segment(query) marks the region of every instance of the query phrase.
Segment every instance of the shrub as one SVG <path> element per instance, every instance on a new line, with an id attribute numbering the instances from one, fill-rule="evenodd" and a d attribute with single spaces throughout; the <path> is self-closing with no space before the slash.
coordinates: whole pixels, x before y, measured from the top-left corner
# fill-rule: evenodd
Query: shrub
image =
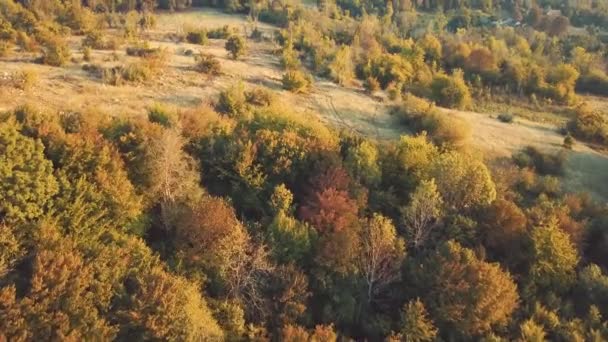
<path id="1" fill-rule="evenodd" d="M 53 37 L 46 41 L 43 47 L 42 63 L 53 66 L 61 66 L 65 64 L 69 59 L 71 54 L 68 46 L 66 42 L 58 37 Z"/>
<path id="2" fill-rule="evenodd" d="M 120 43 L 117 39 L 113 38 L 104 38 L 104 34 L 98 30 L 93 30 L 88 32 L 82 42 L 82 47 L 89 47 L 94 49 L 109 50 L 115 50 L 120 47 Z"/>
<path id="3" fill-rule="evenodd" d="M 453 75 L 449 76 L 445 74 L 439 74 L 435 76 L 431 84 L 431 88 L 433 99 L 443 106 L 451 108 L 465 108 L 469 106 L 471 102 L 471 96 L 468 87 L 465 83 L 461 72 L 455 71 Z"/>
<path id="4" fill-rule="evenodd" d="M 148 80 L 152 78 L 154 71 L 144 64 L 136 63 L 132 63 L 126 67 L 121 69 L 121 74 L 122 78 L 126 81 L 133 82 L 143 82 Z"/>
<path id="5" fill-rule="evenodd" d="M 608 121 L 604 113 L 602 113 L 586 104 L 584 104 L 576 108 L 573 119 L 569 122 L 568 127 L 577 138 L 604 144 L 608 143 Z"/>
<path id="6" fill-rule="evenodd" d="M 195 69 L 199 72 L 204 73 L 210 75 L 219 75 L 221 72 L 221 66 L 220 61 L 213 56 L 213 55 L 202 53 L 195 57 L 196 64 Z"/>
<path id="7" fill-rule="evenodd" d="M 39 46 L 35 39 L 28 36 L 28 34 L 22 31 L 19 31 L 17 35 L 16 43 L 23 51 L 32 52 L 39 50 Z"/>
<path id="8" fill-rule="evenodd" d="M 246 44 L 244 39 L 240 36 L 236 35 L 231 35 L 228 39 L 225 44 L 225 48 L 230 54 L 232 58 L 236 60 L 237 59 L 245 53 L 246 48 Z"/>
<path id="9" fill-rule="evenodd" d="M 232 35 L 237 33 L 237 30 L 227 25 L 223 26 L 223 27 L 210 30 L 207 33 L 207 37 L 211 39 L 226 39 L 230 37 Z"/>
<path id="10" fill-rule="evenodd" d="M 271 91 L 265 88 L 261 87 L 257 87 L 251 90 L 246 91 L 245 95 L 248 103 L 253 105 L 260 106 L 267 106 L 271 105 L 274 101 L 275 96 Z"/>
<path id="11" fill-rule="evenodd" d="M 21 71 L 20 71 L 17 76 L 17 87 L 23 90 L 26 90 L 30 89 L 33 85 L 35 85 L 38 80 L 39 76 L 37 72 L 35 70 L 31 69 L 25 69 Z"/>
<path id="12" fill-rule="evenodd" d="M 574 144 L 574 138 L 568 133 L 565 137 L 563 143 L 563 147 L 567 149 L 572 149 L 572 148 Z"/>
<path id="13" fill-rule="evenodd" d="M 298 70 L 289 70 L 283 75 L 282 82 L 283 88 L 289 91 L 296 93 L 300 93 L 308 91 L 312 83 L 312 76 L 304 73 Z"/>
<path id="14" fill-rule="evenodd" d="M 0 57 L 3 57 L 8 55 L 10 51 L 11 47 L 11 46 L 10 42 L 6 41 L 0 41 Z"/>
<path id="15" fill-rule="evenodd" d="M 464 121 L 440 112 L 431 102 L 407 93 L 404 97 L 401 105 L 397 110 L 407 124 L 418 132 L 426 131 L 435 143 L 445 145 L 460 146 L 470 137 L 470 127 Z"/>
<path id="16" fill-rule="evenodd" d="M 364 81 L 363 85 L 365 89 L 368 94 L 371 94 L 379 90 L 380 90 L 380 84 L 377 79 L 371 76 Z"/>
<path id="17" fill-rule="evenodd" d="M 581 92 L 586 92 L 598 95 L 604 96 L 608 96 L 608 76 L 601 70 L 593 69 L 588 73 L 583 75 L 577 80 L 576 85 L 576 91 Z"/>
<path id="18" fill-rule="evenodd" d="M 159 104 L 156 104 L 148 109 L 148 120 L 153 123 L 156 123 L 164 127 L 168 128 L 172 127 L 175 123 L 176 119 L 175 114 L 170 112 L 167 108 Z"/>
<path id="19" fill-rule="evenodd" d="M 192 44 L 206 45 L 208 41 L 207 32 L 204 30 L 201 30 L 197 31 L 191 31 L 187 33 L 186 38 L 187 41 Z"/>
<path id="20" fill-rule="evenodd" d="M 89 62 L 91 59 L 91 53 L 92 51 L 90 47 L 85 46 L 82 50 L 83 56 L 83 60 Z"/>
<path id="21" fill-rule="evenodd" d="M 532 146 L 528 146 L 524 150 L 513 156 L 514 161 L 518 166 L 532 168 L 542 175 L 561 175 L 564 171 L 564 164 L 566 160 L 566 154 L 562 152 L 552 155 L 544 153 Z"/>
<path id="22" fill-rule="evenodd" d="M 240 83 L 235 84 L 221 92 L 219 96 L 219 100 L 217 106 L 217 110 L 222 113 L 226 114 L 232 117 L 236 117 L 244 113 L 246 108 L 246 99 L 244 85 Z"/>
<path id="23" fill-rule="evenodd" d="M 359 78 L 364 79 L 371 77 L 375 78 L 384 89 L 392 83 L 399 84 L 409 84 L 413 78 L 414 74 L 414 68 L 409 62 L 400 56 L 389 54 L 384 54 L 357 65 L 357 74 Z"/>
<path id="24" fill-rule="evenodd" d="M 153 14 L 149 12 L 144 12 L 141 16 L 138 22 L 139 27 L 144 30 L 151 29 L 155 27 L 156 27 L 157 22 L 156 18 Z"/>
<path id="25" fill-rule="evenodd" d="M 497 116 L 498 120 L 504 123 L 511 123 L 514 121 L 514 117 L 512 114 L 508 113 L 502 113 Z"/>
<path id="26" fill-rule="evenodd" d="M 134 46 L 127 47 L 126 52 L 126 54 L 130 56 L 143 57 L 152 57 L 162 52 L 161 49 L 157 48 L 150 48 L 148 44 L 145 43 Z"/>

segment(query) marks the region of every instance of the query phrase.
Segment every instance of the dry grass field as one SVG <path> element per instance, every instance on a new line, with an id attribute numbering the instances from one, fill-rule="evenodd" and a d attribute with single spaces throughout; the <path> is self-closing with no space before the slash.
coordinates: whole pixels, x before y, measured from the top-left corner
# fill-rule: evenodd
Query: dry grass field
<path id="1" fill-rule="evenodd" d="M 265 86 L 279 92 L 279 98 L 295 111 L 338 128 L 350 130 L 379 139 L 395 139 L 408 132 L 399 119 L 390 113 L 391 103 L 367 95 L 358 87 L 341 87 L 324 79 L 316 79 L 310 94 L 295 95 L 281 89 L 282 72 L 276 52 L 277 46 L 271 39 L 276 28 L 265 24 L 258 26 L 266 38 L 260 42 L 248 40 L 248 54 L 236 61 L 229 59 L 224 48 L 224 39 L 210 39 L 207 45 L 201 46 L 175 41 L 173 35 L 204 27 L 210 29 L 228 25 L 249 33 L 253 27 L 244 16 L 228 15 L 211 9 L 159 14 L 157 27 L 142 36 L 151 46 L 167 49 L 168 63 L 159 76 L 143 84 L 107 85 L 83 70 L 83 56 L 80 48 L 82 37 L 71 37 L 71 44 L 73 60 L 64 67 L 58 68 L 33 63 L 34 56 L 17 52 L 0 59 L 0 77 L 9 77 L 26 68 L 39 76 L 36 83 L 26 90 L 0 84 L 0 111 L 8 110 L 24 104 L 34 103 L 52 110 L 98 111 L 110 115 L 143 115 L 148 107 L 156 103 L 161 103 L 178 108 L 189 108 L 214 101 L 219 91 L 241 80 L 248 86 Z M 490 115 L 471 112 L 452 111 L 445 109 L 446 113 L 466 120 L 472 128 L 472 145 L 492 156 L 505 157 L 530 144 L 548 152 L 560 150 L 563 138 L 554 125 L 536 123 L 522 119 L 510 124 L 502 123 Z M 571 191 L 588 191 L 598 197 L 608 198 L 608 157 L 578 142 L 570 153 L 564 184 Z M 126 55 L 128 42 L 115 51 L 93 50 L 91 63 L 109 66 L 139 62 L 138 58 Z M 194 59 L 187 51 L 211 54 L 221 60 L 222 76 L 208 77 L 194 70 Z M 118 34 L 108 30 L 107 35 Z"/>

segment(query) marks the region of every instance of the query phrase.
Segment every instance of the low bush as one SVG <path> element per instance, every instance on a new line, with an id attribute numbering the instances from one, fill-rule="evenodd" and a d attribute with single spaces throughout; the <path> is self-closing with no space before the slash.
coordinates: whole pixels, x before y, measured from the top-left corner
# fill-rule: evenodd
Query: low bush
<path id="1" fill-rule="evenodd" d="M 18 72 L 16 79 L 16 86 L 20 89 L 25 90 L 29 90 L 35 85 L 39 78 L 38 74 L 35 70 L 31 69 L 25 69 Z"/>
<path id="2" fill-rule="evenodd" d="M 203 29 L 204 30 L 192 31 L 188 32 L 186 36 L 186 40 L 191 44 L 206 45 L 208 40 L 207 31 Z"/>
<path id="3" fill-rule="evenodd" d="M 298 70 L 289 70 L 284 74 L 282 78 L 282 82 L 283 88 L 289 91 L 296 93 L 302 93 L 308 91 L 313 81 L 311 75 Z"/>
<path id="4" fill-rule="evenodd" d="M 243 37 L 236 35 L 231 35 L 227 40 L 225 44 L 225 48 L 230 54 L 232 58 L 236 60 L 245 53 L 246 49 L 246 43 Z"/>
<path id="5" fill-rule="evenodd" d="M 577 80 L 576 85 L 576 91 L 578 92 L 596 94 L 594 95 L 608 96 L 608 76 L 601 70 L 592 70 L 588 73 L 583 75 Z"/>
<path id="6" fill-rule="evenodd" d="M 608 120 L 605 114 L 596 109 L 586 104 L 582 104 L 574 110 L 574 118 L 568 123 L 568 128 L 576 137 L 580 139 L 602 144 L 608 144 Z"/>
<path id="7" fill-rule="evenodd" d="M 83 56 L 83 60 L 87 62 L 91 61 L 92 55 L 91 57 L 92 49 L 89 47 L 84 46 L 82 50 Z"/>
<path id="8" fill-rule="evenodd" d="M 70 50 L 66 42 L 62 39 L 58 37 L 49 38 L 44 44 L 43 47 L 42 63 L 53 66 L 62 66 L 69 60 L 71 55 Z"/>
<path id="9" fill-rule="evenodd" d="M 11 43 L 7 41 L 0 41 L 0 57 L 3 57 L 8 55 L 10 51 L 11 47 Z"/>
<path id="10" fill-rule="evenodd" d="M 143 82 L 151 79 L 154 75 L 153 71 L 148 68 L 143 64 L 138 63 L 134 63 L 126 66 L 121 65 L 110 67 L 105 67 L 95 64 L 84 64 L 83 69 L 96 77 L 100 78 L 103 83 L 116 86 L 120 86 L 128 82 L 138 83 L 136 82 Z"/>
<path id="11" fill-rule="evenodd" d="M 563 143 L 563 147 L 567 149 L 572 149 L 574 144 L 574 138 L 568 133 L 565 137 Z"/>
<path id="12" fill-rule="evenodd" d="M 161 49 L 157 48 L 151 48 L 147 43 L 144 43 L 133 46 L 127 47 L 126 52 L 126 54 L 130 56 L 143 57 L 152 57 L 162 52 Z"/>
<path id="13" fill-rule="evenodd" d="M 148 120 L 153 123 L 156 123 L 164 127 L 169 128 L 173 126 L 177 122 L 176 114 L 172 112 L 164 106 L 160 104 L 155 104 L 148 109 Z"/>
<path id="14" fill-rule="evenodd" d="M 226 39 L 235 34 L 239 31 L 238 30 L 227 25 L 224 26 L 220 28 L 218 28 L 212 29 L 207 32 L 207 38 L 214 39 Z"/>
<path id="15" fill-rule="evenodd" d="M 563 150 L 553 155 L 541 152 L 540 150 L 532 146 L 528 146 L 522 151 L 514 155 L 513 158 L 514 162 L 520 167 L 531 168 L 540 174 L 545 175 L 562 175 L 564 171 L 564 164 L 567 157 Z"/>
<path id="16" fill-rule="evenodd" d="M 144 65 L 137 63 L 133 63 L 122 69 L 122 77 L 125 81 L 137 83 L 138 82 L 143 82 L 151 79 L 154 73 L 150 68 Z"/>
<path id="17" fill-rule="evenodd" d="M 504 123 L 511 123 L 514 121 L 514 117 L 512 114 L 506 113 L 502 113 L 497 116 L 498 120 Z"/>
<path id="18" fill-rule="evenodd" d="M 105 36 L 101 31 L 97 30 L 93 30 L 88 32 L 82 42 L 82 47 L 89 47 L 94 49 L 105 50 L 116 50 L 120 47 L 121 43 L 118 38 L 114 37 L 109 37 Z"/>
<path id="19" fill-rule="evenodd" d="M 461 109 L 469 107 L 472 101 L 469 89 L 463 79 L 462 73 L 456 70 L 453 75 L 439 74 L 434 77 L 431 86 L 431 90 L 433 98 L 439 105 L 451 108 L 459 108 Z"/>
<path id="20" fill-rule="evenodd" d="M 245 92 L 245 94 L 247 103 L 258 106 L 270 106 L 275 101 L 275 97 L 271 90 L 261 87 L 256 87 L 252 89 Z"/>
<path id="21" fill-rule="evenodd" d="M 246 104 L 247 99 L 245 95 L 245 89 L 243 84 L 239 82 L 224 90 L 220 93 L 218 103 L 216 109 L 221 113 L 226 114 L 231 117 L 236 117 L 240 116 L 245 113 L 247 107 Z"/>
<path id="22" fill-rule="evenodd" d="M 219 60 L 212 55 L 203 53 L 198 54 L 200 55 L 195 56 L 196 66 L 195 64 L 195 69 L 199 72 L 209 75 L 217 75 L 221 74 L 221 64 Z"/>
<path id="23" fill-rule="evenodd" d="M 418 132 L 426 131 L 434 142 L 441 145 L 448 145 L 456 147 L 464 144 L 470 137 L 471 130 L 467 123 L 459 119 L 440 112 L 433 103 L 410 94 L 406 94 L 397 110 L 404 120 L 404 122 Z"/>

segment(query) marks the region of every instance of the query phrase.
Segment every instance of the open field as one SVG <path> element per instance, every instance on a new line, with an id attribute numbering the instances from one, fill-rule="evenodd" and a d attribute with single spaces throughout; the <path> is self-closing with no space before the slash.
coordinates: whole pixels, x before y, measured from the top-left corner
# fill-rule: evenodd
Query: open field
<path id="1" fill-rule="evenodd" d="M 100 111 L 112 115 L 142 115 L 153 103 L 163 103 L 179 108 L 193 107 L 215 100 L 219 91 L 242 79 L 247 86 L 266 86 L 280 93 L 279 97 L 297 111 L 341 129 L 351 130 L 377 139 L 395 139 L 408 132 L 397 117 L 390 114 L 390 102 L 368 96 L 359 87 L 341 87 L 324 79 L 316 79 L 313 90 L 309 94 L 295 95 L 281 89 L 282 72 L 276 52 L 277 46 L 271 39 L 275 28 L 268 25 L 259 25 L 266 39 L 248 42 L 249 50 L 246 56 L 236 61 L 229 59 L 224 48 L 224 40 L 210 40 L 208 45 L 200 46 L 171 40 L 171 34 L 181 33 L 193 28 L 214 28 L 229 25 L 248 32 L 253 28 L 244 16 L 229 15 L 213 10 L 201 10 L 172 14 L 159 14 L 157 28 L 146 33 L 145 36 L 151 47 L 165 47 L 169 55 L 167 66 L 160 76 L 144 85 L 130 84 L 118 86 L 106 85 L 82 69 L 81 37 L 72 37 L 71 46 L 74 60 L 65 67 L 57 68 L 32 63 L 33 56 L 16 53 L 11 56 L 0 59 L 0 70 L 5 74 L 15 73 L 25 68 L 32 70 L 39 75 L 39 81 L 27 91 L 0 85 L 0 110 L 8 110 L 24 104 L 32 103 L 54 110 Z M 535 123 L 521 118 L 512 124 L 502 123 L 489 115 L 471 112 L 452 111 L 445 109 L 447 113 L 466 120 L 472 127 L 472 145 L 492 156 L 509 156 L 514 152 L 529 145 L 551 152 L 560 150 L 563 138 L 556 130 L 555 123 Z M 608 198 L 608 172 L 608 157 L 578 142 L 570 154 L 564 185 L 571 191 L 588 190 L 597 197 Z M 189 50 L 212 54 L 221 61 L 223 74 L 211 79 L 193 70 L 194 58 L 185 53 Z M 123 48 L 115 51 L 93 50 L 91 63 L 114 65 L 137 62 L 138 58 L 127 56 Z"/>

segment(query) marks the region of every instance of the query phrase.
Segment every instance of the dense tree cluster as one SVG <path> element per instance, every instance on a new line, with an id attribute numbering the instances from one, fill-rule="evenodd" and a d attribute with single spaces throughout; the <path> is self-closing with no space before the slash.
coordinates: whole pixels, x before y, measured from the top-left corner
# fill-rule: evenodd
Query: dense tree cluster
<path id="1" fill-rule="evenodd" d="M 284 73 L 283 87 L 299 93 L 311 87 L 313 72 L 347 86 L 359 78 L 370 93 L 382 88 L 399 100 L 396 112 L 418 132 L 393 141 L 378 141 L 347 132 L 338 132 L 284 105 L 271 91 L 236 83 L 222 90 L 213 105 L 179 111 L 159 105 L 148 108 L 148 115 L 129 117 L 67 110 L 57 113 L 26 106 L 0 114 L 0 339 L 20 340 L 335 341 L 341 339 L 403 341 L 465 340 L 608 340 L 608 207 L 584 194 L 567 194 L 559 188 L 561 156 L 548 156 L 532 148 L 504 163 L 489 163 L 466 147 L 467 128 L 436 106 L 467 108 L 489 91 L 567 103 L 575 102 L 581 79 L 602 79 L 604 56 L 591 48 L 573 48 L 563 34 L 564 18 L 549 18 L 538 8 L 483 0 L 468 2 L 435 2 L 320 1 L 318 9 L 294 9 L 292 4 L 225 1 L 221 5 L 232 11 L 249 12 L 285 27 L 277 36 Z M 175 9 L 204 3 L 200 1 L 89 1 L 85 2 L 0 0 L 0 40 L 14 44 L 41 43 L 43 63 L 57 64 L 64 59 L 62 30 L 89 31 L 87 17 L 97 11 L 109 18 L 117 11 Z M 578 105 L 570 128 L 575 135 L 602 142 L 608 138 L 605 118 L 594 110 Z M 488 36 L 480 12 L 488 14 L 504 9 L 535 24 L 525 28 L 493 28 Z M 415 10 L 428 11 L 440 8 L 448 12 L 434 14 L 423 35 L 404 19 Z M 214 33 L 228 39 L 226 46 L 236 60 L 244 50 L 244 39 L 223 28 Z M 199 59 L 201 71 L 214 63 L 202 54 Z M 145 27 L 146 16 L 137 14 L 135 27 Z M 86 36 L 93 46 L 98 38 L 89 32 Z"/>
<path id="2" fill-rule="evenodd" d="M 427 341 L 437 338 L 460 339 L 532 336 L 606 338 L 606 269 L 604 227 L 608 211 L 583 196 L 543 191 L 544 177 L 526 168 L 505 165 L 494 170 L 458 146 L 436 146 L 423 134 L 384 145 L 352 135 L 339 135 L 320 124 L 303 120 L 271 97 L 259 102 L 260 92 L 235 85 L 231 95 L 244 101 L 225 115 L 206 107 L 177 114 L 159 106 L 151 108 L 149 118 L 107 119 L 83 113 L 48 113 L 25 107 L 1 116 L 2 190 L 0 276 L 0 332 L 8 339 L 73 338 L 202 340 L 260 338 L 334 340 L 339 337 Z"/>

